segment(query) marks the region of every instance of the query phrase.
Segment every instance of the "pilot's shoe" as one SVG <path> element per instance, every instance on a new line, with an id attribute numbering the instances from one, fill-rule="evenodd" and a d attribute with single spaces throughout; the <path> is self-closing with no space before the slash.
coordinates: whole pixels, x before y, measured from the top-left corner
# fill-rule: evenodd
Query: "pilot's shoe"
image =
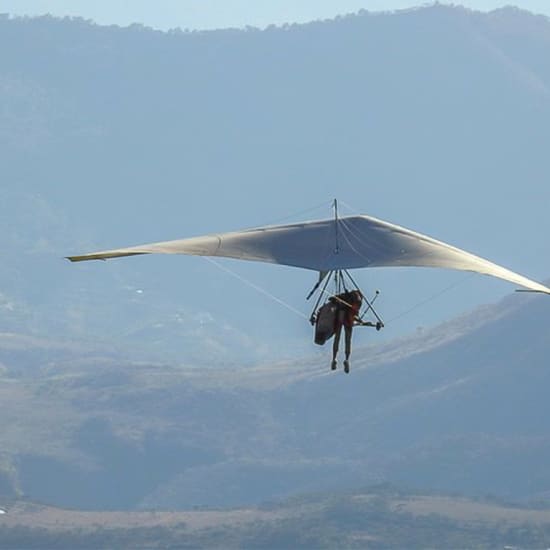
<path id="1" fill-rule="evenodd" d="M 331 370 L 336 370 L 337 366 L 337 361 L 334 359 L 331 364 Z"/>
<path id="2" fill-rule="evenodd" d="M 344 363 L 344 369 L 345 373 L 349 373 L 350 369 L 350 365 L 349 360 L 345 359 L 343 365 Z"/>

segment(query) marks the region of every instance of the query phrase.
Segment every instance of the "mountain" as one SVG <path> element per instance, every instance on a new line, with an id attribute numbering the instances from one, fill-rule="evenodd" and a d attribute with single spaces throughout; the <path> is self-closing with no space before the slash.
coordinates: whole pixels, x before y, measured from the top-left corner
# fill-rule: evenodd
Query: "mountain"
<path id="1" fill-rule="evenodd" d="M 381 485 L 365 491 L 354 490 L 346 493 L 309 495 L 262 507 L 226 510 L 158 511 L 118 512 L 66 510 L 22 500 L 9 504 L 0 524 L 0 548 L 89 548 L 93 547 L 156 548 L 299 548 L 428 548 L 485 548 L 544 547 L 550 528 L 550 511 L 539 506 L 527 508 L 490 499 L 469 499 L 432 494 L 420 495 Z"/>
<path id="2" fill-rule="evenodd" d="M 75 253 L 260 225 L 281 220 L 331 216 L 329 202 L 335 195 L 355 209 L 428 233 L 536 278 L 548 276 L 548 179 L 547 146 L 550 136 L 549 20 L 512 8 L 485 13 L 438 5 L 388 14 L 360 13 L 334 20 L 256 30 L 163 33 L 135 25 L 127 28 L 101 26 L 79 19 L 1 17 L 0 27 L 0 73 L 0 329 L 55 340 L 73 339 L 139 360 L 233 365 L 305 357 L 311 353 L 311 331 L 304 321 L 208 262 L 195 258 L 138 258 L 74 267 L 61 259 Z M 462 275 L 416 270 L 370 270 L 357 276 L 367 291 L 382 289 L 380 302 L 387 319 L 400 318 L 386 327 L 387 339 L 414 331 L 503 296 L 510 288 L 503 283 L 474 278 L 408 316 L 400 315 L 445 288 L 463 281 Z M 310 316 L 304 297 L 315 280 L 314 274 L 280 267 L 227 262 L 225 266 Z"/>
<path id="3" fill-rule="evenodd" d="M 380 287 L 380 310 L 386 321 L 385 334 L 356 330 L 352 375 L 328 371 L 328 350 L 312 346 L 310 324 L 274 303 L 279 299 L 308 316 L 311 305 L 303 300 L 316 274 L 274 266 L 227 262 L 218 266 L 197 258 L 142 257 L 72 266 L 62 258 L 68 254 L 329 214 L 330 199 L 336 195 L 357 209 L 436 236 L 538 279 L 548 275 L 548 146 L 550 135 L 550 21 L 510 7 L 486 14 L 439 5 L 389 14 L 366 13 L 305 25 L 208 32 L 157 32 L 141 27 L 103 27 L 78 19 L 0 17 L 0 99 L 0 487 L 0 492 L 12 498 L 22 495 L 59 506 L 99 509 L 174 509 L 254 505 L 306 492 L 342 490 L 386 482 L 413 488 L 546 502 L 550 493 L 548 415 L 549 308 L 545 297 L 515 295 L 485 306 L 511 290 L 506 283 L 433 270 L 365 270 L 356 274 L 367 292 Z"/>
<path id="4" fill-rule="evenodd" d="M 549 384 L 550 312 L 545 298 L 514 295 L 494 306 L 484 308 L 409 339 L 355 350 L 351 375 L 330 372 L 327 358 L 252 367 L 196 367 L 133 361 L 73 342 L 64 344 L 5 333 L 0 340 L 2 444 L 0 480 L 5 494 L 22 495 L 61 506 L 97 509 L 185 509 L 197 506 L 242 506 L 281 499 L 293 494 L 347 489 L 387 482 L 421 491 L 457 492 L 477 497 L 489 494 L 518 501 L 547 501 L 550 492 L 547 388 Z"/>

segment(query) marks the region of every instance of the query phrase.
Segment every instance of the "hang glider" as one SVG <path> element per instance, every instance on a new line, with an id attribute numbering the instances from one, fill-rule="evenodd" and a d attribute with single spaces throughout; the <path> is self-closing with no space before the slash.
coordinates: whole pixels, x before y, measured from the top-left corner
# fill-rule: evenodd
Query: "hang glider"
<path id="1" fill-rule="evenodd" d="M 350 269 L 380 267 L 428 267 L 470 271 L 499 278 L 521 286 L 529 291 L 550 294 L 550 288 L 480 257 L 412 230 L 366 215 L 357 215 L 348 217 L 281 225 L 260 227 L 242 231 L 209 235 L 177 240 L 147 244 L 68 257 L 69 261 L 104 260 L 120 257 L 158 253 L 221 257 L 278 264 L 313 270 L 323 273 Z"/>

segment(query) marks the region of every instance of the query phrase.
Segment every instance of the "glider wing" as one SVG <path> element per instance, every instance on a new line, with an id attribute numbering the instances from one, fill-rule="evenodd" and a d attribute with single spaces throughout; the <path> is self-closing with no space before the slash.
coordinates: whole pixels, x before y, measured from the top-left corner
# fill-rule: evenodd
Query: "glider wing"
<path id="1" fill-rule="evenodd" d="M 256 228 L 242 231 L 155 243 L 88 254 L 68 257 L 72 262 L 97 259 L 104 260 L 117 257 L 156 253 L 225 257 L 246 260 L 267 262 L 320 271 L 374 267 L 432 267 L 471 271 L 500 278 L 534 291 L 550 294 L 550 288 L 473 254 L 414 231 L 369 216 L 361 215 L 343 218 Z"/>

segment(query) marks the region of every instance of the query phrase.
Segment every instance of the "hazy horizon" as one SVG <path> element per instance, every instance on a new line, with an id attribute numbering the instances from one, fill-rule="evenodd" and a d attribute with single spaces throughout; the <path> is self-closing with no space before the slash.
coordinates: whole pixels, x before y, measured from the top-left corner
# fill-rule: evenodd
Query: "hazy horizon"
<path id="1" fill-rule="evenodd" d="M 115 1 L 101 0 L 92 3 L 79 0 L 58 0 L 55 4 L 50 0 L 5 0 L 0 8 L 1 12 L 19 16 L 36 16 L 49 14 L 59 17 L 69 16 L 90 19 L 99 24 L 106 25 L 114 24 L 124 26 L 140 24 L 160 30 L 176 28 L 195 30 L 208 30 L 250 26 L 263 28 L 272 24 L 277 25 L 288 23 L 303 23 L 323 19 L 328 19 L 362 10 L 375 11 L 391 11 L 425 6 L 431 4 L 417 0 L 305 0 L 299 3 L 286 0 L 275 3 L 255 2 L 248 0 L 234 0 L 228 3 L 217 0 L 200 1 L 196 0 L 163 0 L 153 4 L 144 0 L 133 2 L 131 8 L 120 0 Z M 445 5 L 454 4 L 481 11 L 488 11 L 507 6 L 512 6 L 550 16 L 550 3 L 542 0 L 524 0 L 512 2 L 504 0 L 464 0 L 460 2 L 439 2 Z"/>

